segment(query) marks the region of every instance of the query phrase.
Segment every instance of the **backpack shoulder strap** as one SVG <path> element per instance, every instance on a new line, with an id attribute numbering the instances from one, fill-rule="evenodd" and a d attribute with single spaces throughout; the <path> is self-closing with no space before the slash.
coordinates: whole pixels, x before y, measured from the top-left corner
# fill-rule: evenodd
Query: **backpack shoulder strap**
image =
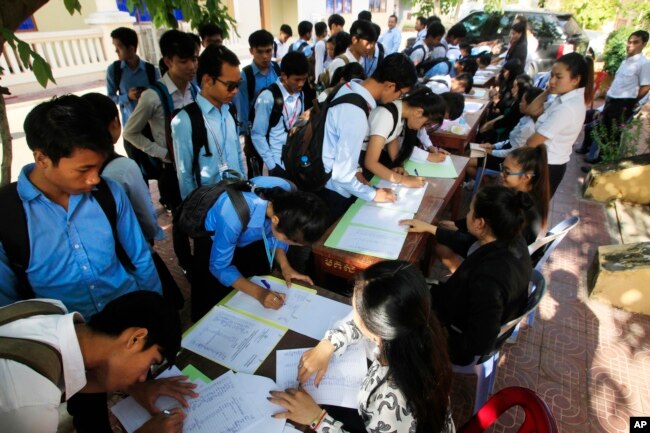
<path id="1" fill-rule="evenodd" d="M 0 326 L 18 320 L 34 316 L 41 315 L 66 314 L 66 312 L 56 305 L 52 303 L 39 300 L 26 300 L 28 301 L 17 302 L 6 307 L 0 308 Z"/>
<path id="2" fill-rule="evenodd" d="M 157 93 L 160 99 L 166 119 L 170 118 L 173 112 L 173 107 L 174 107 L 172 98 L 166 86 L 160 81 L 157 81 L 149 87 Z"/>
<path id="3" fill-rule="evenodd" d="M 388 136 L 389 137 L 393 135 L 398 124 L 399 118 L 398 119 L 399 116 L 397 106 L 393 103 L 387 103 L 389 104 L 381 105 L 385 108 L 391 113 L 393 120 L 393 126 Z"/>
<path id="4" fill-rule="evenodd" d="M 238 129 L 241 125 L 238 119 L 237 106 L 232 102 L 227 105 L 229 105 L 228 110 L 235 123 L 236 129 Z"/>
<path id="5" fill-rule="evenodd" d="M 193 153 L 193 161 L 192 166 L 197 186 L 201 187 L 201 179 L 199 163 L 199 158 L 202 147 L 205 152 L 205 156 L 213 156 L 209 148 L 207 130 L 202 112 L 198 104 L 195 102 L 187 105 L 183 108 L 187 113 L 190 119 L 192 131 Z"/>
<path id="6" fill-rule="evenodd" d="M 152 64 L 148 62 L 144 62 L 145 66 L 146 73 L 149 84 L 152 85 L 156 82 L 156 75 L 155 66 Z"/>
<path id="7" fill-rule="evenodd" d="M 277 62 L 273 61 L 271 61 L 271 66 L 273 69 L 277 77 L 280 77 L 281 73 L 281 69 L 279 64 Z"/>
<path id="8" fill-rule="evenodd" d="M 121 94 L 120 85 L 122 75 L 121 60 L 117 60 L 112 63 L 113 80 L 116 87 L 117 94 Z"/>
<path id="9" fill-rule="evenodd" d="M 326 101 L 327 105 L 327 109 L 340 104 L 348 103 L 356 106 L 362 109 L 367 117 L 369 116 L 370 109 L 365 99 L 360 95 L 354 92 L 345 94 L 346 95 L 337 96 L 338 92 L 342 86 L 346 85 L 346 83 L 341 83 L 334 88 L 328 97 Z"/>
<path id="10" fill-rule="evenodd" d="M 253 104 L 254 99 L 255 83 L 255 79 L 252 67 L 250 64 L 242 68 L 245 75 L 247 83 L 248 99 L 249 107 Z"/>
<path id="11" fill-rule="evenodd" d="M 277 56 L 278 45 L 275 39 L 273 42 L 273 57 L 276 58 Z"/>
<path id="12" fill-rule="evenodd" d="M 27 218 L 23 207 L 23 203 L 17 191 L 17 183 L 15 182 L 0 188 L 0 203 L 2 203 L 3 210 L 0 214 L 0 240 L 7 256 L 9 264 L 17 279 L 17 292 L 21 300 L 22 299 L 34 298 L 34 292 L 28 280 L 26 272 L 30 258 L 30 245 Z"/>
<path id="13" fill-rule="evenodd" d="M 117 231 L 117 206 L 113 195 L 107 182 L 102 178 L 100 178 L 100 182 L 92 193 L 93 197 L 95 198 L 105 214 L 110 224 L 114 240 L 116 256 L 124 268 L 128 271 L 134 271 L 135 267 L 130 258 L 124 249 L 119 239 Z"/>
<path id="14" fill-rule="evenodd" d="M 385 56 L 385 49 L 383 45 L 383 44 L 378 42 L 379 51 L 378 62 L 378 63 L 382 62 Z"/>
<path id="15" fill-rule="evenodd" d="M 225 190 L 238 216 L 242 226 L 242 233 L 247 230 L 248 223 L 250 222 L 250 210 L 246 201 L 243 195 L 243 192 L 239 190 L 231 188 L 226 186 Z"/>
<path id="16" fill-rule="evenodd" d="M 347 55 L 343 54 L 342 54 L 337 57 L 338 58 L 342 59 L 345 65 L 348 65 L 350 62 L 350 60 Z"/>
<path id="17" fill-rule="evenodd" d="M 273 83 L 267 88 L 272 94 L 274 103 L 270 114 L 268 127 L 267 132 L 267 139 L 272 128 L 276 126 L 282 117 L 282 112 L 284 105 L 284 99 L 281 90 L 277 84 L 278 83 Z"/>

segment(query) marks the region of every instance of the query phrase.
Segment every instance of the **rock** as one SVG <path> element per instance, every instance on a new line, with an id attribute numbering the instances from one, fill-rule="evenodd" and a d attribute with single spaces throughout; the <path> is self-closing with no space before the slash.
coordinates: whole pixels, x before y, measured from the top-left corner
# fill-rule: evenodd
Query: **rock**
<path id="1" fill-rule="evenodd" d="M 619 199 L 632 203 L 641 204 L 650 204 L 650 154 L 641 154 L 614 162 L 597 164 L 593 166 L 591 171 L 585 179 L 583 190 L 584 197 L 593 199 L 602 202 L 608 202 L 612 200 Z"/>
<path id="2" fill-rule="evenodd" d="M 588 272 L 588 285 L 591 298 L 595 299 L 632 312 L 650 314 L 650 257 L 650 242 L 642 242 L 635 244 L 600 246 L 591 267 Z"/>

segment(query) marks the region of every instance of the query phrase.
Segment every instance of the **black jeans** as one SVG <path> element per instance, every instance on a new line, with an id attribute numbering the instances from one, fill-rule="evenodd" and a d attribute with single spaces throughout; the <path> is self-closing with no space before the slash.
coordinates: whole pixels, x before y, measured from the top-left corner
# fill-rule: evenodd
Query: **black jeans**
<path id="1" fill-rule="evenodd" d="M 548 164 L 549 171 L 550 193 L 550 198 L 552 198 L 554 194 L 561 182 L 563 178 L 566 171 L 567 163 L 560 165 L 554 165 Z"/>

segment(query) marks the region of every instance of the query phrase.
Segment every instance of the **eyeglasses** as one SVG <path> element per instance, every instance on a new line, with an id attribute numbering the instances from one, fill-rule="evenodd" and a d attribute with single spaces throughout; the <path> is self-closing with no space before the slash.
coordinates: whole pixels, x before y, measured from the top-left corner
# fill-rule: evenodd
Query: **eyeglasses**
<path id="1" fill-rule="evenodd" d="M 220 79 L 215 77 L 215 80 L 219 82 L 225 86 L 228 92 L 232 92 L 237 89 L 238 89 L 241 84 L 241 80 L 236 82 L 230 81 L 224 81 Z"/>
<path id="2" fill-rule="evenodd" d="M 505 167 L 504 167 L 503 163 L 499 163 L 499 167 L 500 171 L 505 177 L 512 176 L 514 176 L 533 175 L 535 173 L 527 172 L 511 172 Z"/>

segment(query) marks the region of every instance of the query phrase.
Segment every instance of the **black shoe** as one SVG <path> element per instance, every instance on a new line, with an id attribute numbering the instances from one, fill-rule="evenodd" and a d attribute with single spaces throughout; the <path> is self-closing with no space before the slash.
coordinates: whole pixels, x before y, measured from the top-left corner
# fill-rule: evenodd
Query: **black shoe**
<path id="1" fill-rule="evenodd" d="M 585 158 L 585 162 L 591 164 L 595 164 L 601 162 L 601 159 L 602 158 L 598 157 L 594 159 Z"/>
<path id="2" fill-rule="evenodd" d="M 589 150 L 588 148 L 582 148 L 582 147 L 577 149 L 574 151 L 578 154 L 586 154 L 590 151 Z"/>
<path id="3" fill-rule="evenodd" d="M 582 172 L 585 173 L 589 173 L 591 171 L 591 167 L 586 166 L 582 166 L 581 169 Z"/>

